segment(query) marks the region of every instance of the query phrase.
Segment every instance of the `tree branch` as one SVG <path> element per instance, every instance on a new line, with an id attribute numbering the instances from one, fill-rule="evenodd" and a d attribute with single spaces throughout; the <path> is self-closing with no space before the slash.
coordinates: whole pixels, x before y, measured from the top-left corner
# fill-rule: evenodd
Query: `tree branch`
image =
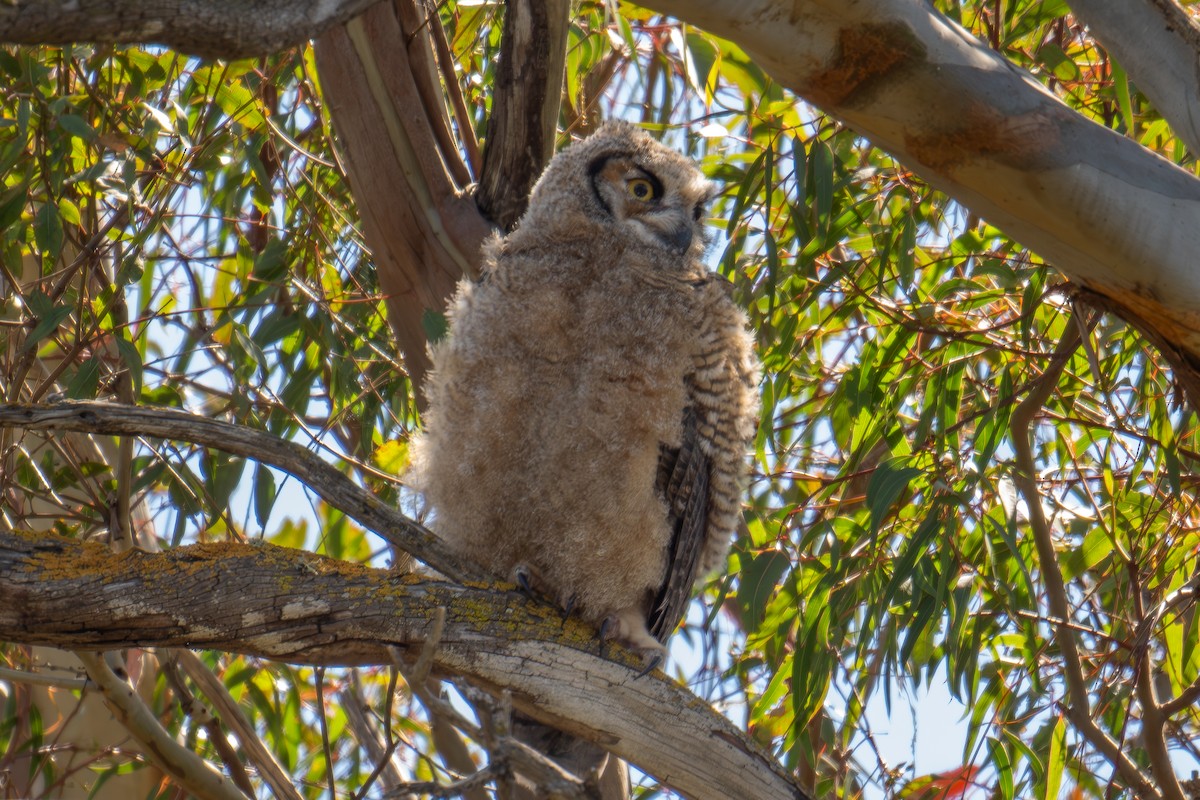
<path id="1" fill-rule="evenodd" d="M 433 130 L 446 124 L 444 119 L 431 120 L 416 77 L 437 69 L 436 63 L 413 62 L 412 55 L 433 59 L 430 48 L 402 46 L 408 39 L 395 5 L 382 2 L 343 27 L 330 28 L 314 45 L 324 99 L 331 108 L 351 187 L 387 304 L 389 321 L 414 386 L 418 388 L 430 364 L 427 353 L 426 315 L 441 312 L 461 276 L 478 272 L 481 244 L 492 229 L 470 197 L 451 175 L 464 173 L 463 165 L 446 166 L 460 155 L 443 151 Z M 405 9 L 404 17 L 424 18 L 412 7 L 414 0 L 397 0 Z M 440 116 L 445 108 L 433 107 Z"/>
<path id="2" fill-rule="evenodd" d="M 235 735 L 243 751 L 254 765 L 276 800 L 302 800 L 300 795 L 290 781 L 289 777 L 274 755 L 265 745 L 223 683 L 195 654 L 187 650 L 176 650 L 171 653 L 185 674 L 194 682 L 227 728 Z"/>
<path id="3" fill-rule="evenodd" d="M 1150 321 L 1164 337 L 1200 355 L 1200 271 L 1195 270 L 1195 254 L 1200 251 L 1200 180 L 1129 139 L 1070 110 L 1029 75 L 995 53 L 922 0 L 871 0 L 853 3 L 806 0 L 644 0 L 646 6 L 678 17 L 738 43 L 772 77 L 843 121 L 941 189 L 1081 283 Z"/>
<path id="4" fill-rule="evenodd" d="M 569 17 L 569 2 L 565 0 L 512 0 L 506 4 L 503 32 L 503 51 L 498 61 L 493 89 L 492 113 L 489 118 L 483 164 L 476 200 L 483 213 L 503 230 L 510 230 L 525 209 L 530 191 L 553 153 L 561 100 Z"/>
<path id="5" fill-rule="evenodd" d="M 145 436 L 191 442 L 273 466 L 297 478 L 318 495 L 372 532 L 450 578 L 462 581 L 488 579 L 488 575 L 475 565 L 460 558 L 437 536 L 355 484 L 312 452 L 297 444 L 251 428 L 172 409 L 82 401 L 45 405 L 0 404 L 0 428 L 66 431 L 125 436 Z"/>
<path id="6" fill-rule="evenodd" d="M 1125 0 L 1117 4 L 1104 0 L 1069 0 L 1072 10 L 1087 26 L 1096 38 L 1122 66 L 1186 144 L 1194 156 L 1200 156 L 1200 84 L 1197 79 L 1197 58 L 1200 53 L 1200 29 L 1174 0 Z"/>
<path id="7" fill-rule="evenodd" d="M 77 652 L 76 655 L 101 693 L 105 705 L 126 730 L 139 742 L 144 753 L 161 769 L 170 775 L 191 793 L 203 800 L 246 800 L 244 796 L 232 782 L 206 761 L 177 742 L 172 735 L 163 728 L 154 715 L 137 696 L 132 687 L 112 671 L 101 654 Z"/>
<path id="8" fill-rule="evenodd" d="M 252 4 L 231 0 L 78 0 L 74 2 L 23 2 L 0 3 L 0 40 L 7 43 L 38 45 L 89 42 L 103 44 L 158 43 L 185 53 L 214 58 L 234 59 L 268 55 L 313 38 L 327 29 L 359 14 L 378 0 L 259 0 Z"/>
<path id="9" fill-rule="evenodd" d="M 1113 765 L 1120 778 L 1144 800 L 1163 797 L 1116 742 L 1101 729 L 1092 718 L 1082 663 L 1070 624 L 1071 611 L 1064 582 L 1058 564 L 1058 556 L 1050 526 L 1044 515 L 1032 450 L 1032 421 L 1051 395 L 1067 363 L 1081 341 L 1079 326 L 1070 323 L 1059 343 L 1046 370 L 1027 396 L 1013 411 L 1010 421 L 1016 469 L 1012 479 L 1025 500 L 1031 532 L 1037 552 L 1049 610 L 1049 620 L 1063 658 L 1063 673 L 1070 701 L 1065 704 L 1067 716 L 1084 737 Z"/>
<path id="10" fill-rule="evenodd" d="M 116 555 L 104 546 L 49 535 L 0 533 L 0 640 L 89 650 L 137 646 L 212 648 L 286 662 L 335 666 L 392 663 L 393 651 L 415 660 L 436 609 L 446 608 L 446 622 L 432 661 L 435 675 L 460 675 L 495 694 L 511 692 L 515 706 L 529 716 L 601 745 L 694 798 L 809 798 L 782 768 L 762 753 L 747 735 L 680 686 L 656 676 L 635 678 L 640 660 L 620 649 L 608 647 L 610 658 L 599 657 L 594 630 L 518 593 L 407 576 L 268 545 L 198 544 L 155 554 L 136 550 Z"/>

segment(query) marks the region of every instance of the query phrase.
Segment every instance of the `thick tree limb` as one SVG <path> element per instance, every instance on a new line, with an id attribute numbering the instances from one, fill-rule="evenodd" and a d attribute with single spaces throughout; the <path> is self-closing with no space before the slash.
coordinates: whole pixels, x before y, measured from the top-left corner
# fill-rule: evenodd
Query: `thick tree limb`
<path id="1" fill-rule="evenodd" d="M 0 42 L 30 45 L 87 42 L 108 44 L 147 43 L 162 44 L 187 54 L 228 59 L 264 56 L 307 41 L 331 27 L 355 16 L 378 0 L 259 0 L 251 5 L 237 0 L 80 0 L 73 2 L 42 2 L 35 0 L 0 3 Z"/>
<path id="2" fill-rule="evenodd" d="M 1200 155 L 1200 29 L 1174 0 L 1126 0 L 1116 3 L 1105 0 L 1069 0 L 1073 12 L 1128 73 L 1189 148 L 1195 157 Z"/>
<path id="3" fill-rule="evenodd" d="M 348 177 L 387 304 L 389 321 L 410 377 L 417 388 L 430 364 L 426 351 L 426 315 L 443 310 L 461 275 L 477 272 L 482 242 L 492 229 L 465 190 L 452 176 L 468 173 L 458 153 L 446 150 L 435 131 L 449 128 L 444 108 L 428 98 L 428 74 L 437 64 L 411 61 L 412 54 L 433 58 L 428 48 L 404 46 L 412 35 L 427 35 L 423 30 L 406 31 L 394 4 L 382 2 L 343 27 L 331 29 L 316 41 L 315 50 L 324 97 L 330 108 L 344 157 Z M 412 8 L 414 0 L 397 0 L 407 8 L 404 17 L 440 25 L 435 16 L 427 22 L 422 7 Z M 427 86 L 424 99 L 419 84 Z"/>
<path id="4" fill-rule="evenodd" d="M 48 430 L 126 436 L 143 436 L 192 442 L 276 467 L 297 478 L 318 495 L 370 530 L 439 572 L 456 580 L 481 580 L 489 577 L 474 565 L 459 558 L 434 534 L 355 484 L 312 452 L 297 444 L 251 428 L 172 409 L 93 402 L 66 402 L 52 405 L 0 404 L 0 428 Z"/>
<path id="5" fill-rule="evenodd" d="M 446 622 L 432 661 L 435 674 L 461 676 L 496 693 L 507 689 L 523 713 L 604 746 L 693 798 L 808 798 L 792 779 L 731 723 L 681 687 L 659 677 L 636 678 L 638 659 L 615 649 L 602 659 L 591 629 L 517 593 L 400 575 L 270 545 L 200 544 L 154 554 L 136 550 L 117 555 L 104 546 L 52 535 L 0 533 L 0 640 L 97 651 L 130 646 L 213 648 L 287 662 L 334 666 L 391 663 L 394 649 L 415 660 L 436 609 L 446 609 Z"/>
<path id="6" fill-rule="evenodd" d="M 525 209 L 530 191 L 554 151 L 555 137 L 561 101 L 569 18 L 569 2 L 565 0 L 511 0 L 507 3 L 503 30 L 504 52 L 497 64 L 493 93 L 492 113 L 489 118 L 482 173 L 476 199 L 482 213 L 503 230 L 511 229 Z"/>
<path id="7" fill-rule="evenodd" d="M 867 0 L 851 3 L 816 0 L 646 0 L 645 4 L 735 41 L 777 80 L 840 119 L 1079 282 L 1155 324 L 1160 333 L 1195 358 L 1200 355 L 1200 272 L 1194 268 L 1200 250 L 1200 180 L 1128 139 L 1069 110 L 1034 79 L 987 48 L 922 0 Z"/>

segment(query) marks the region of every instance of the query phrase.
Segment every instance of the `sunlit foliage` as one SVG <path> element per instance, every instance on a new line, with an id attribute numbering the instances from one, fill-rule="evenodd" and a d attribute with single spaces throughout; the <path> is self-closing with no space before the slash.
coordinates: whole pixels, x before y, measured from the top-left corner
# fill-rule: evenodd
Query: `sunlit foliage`
<path id="1" fill-rule="evenodd" d="M 763 407 L 745 530 L 682 637 L 708 646 L 690 678 L 819 790 L 846 797 L 923 797 L 947 781 L 887 760 L 875 747 L 869 698 L 886 695 L 895 714 L 908 713 L 893 694 L 943 680 L 964 708 L 963 773 L 994 797 L 1105 796 L 1113 767 L 1064 717 L 1064 662 L 1045 609 L 1048 574 L 1065 580 L 1094 719 L 1137 764 L 1144 764 L 1137 693 L 1149 681 L 1164 699 L 1194 692 L 1200 669 L 1190 585 L 1197 545 L 1195 424 L 1161 356 L 1122 321 L 1097 313 L 1064 277 L 847 128 L 779 88 L 736 46 L 632 6 L 589 1 L 572 21 L 561 121 L 564 139 L 611 115 L 637 120 L 694 156 L 724 189 L 711 209 L 713 267 L 729 278 L 755 326 L 763 368 Z M 404 467 L 406 436 L 420 422 L 403 366 L 393 352 L 370 256 L 362 242 L 309 47 L 257 62 L 209 63 L 150 48 L 110 48 L 0 49 L 0 361 L 0 386 L 8 403 L 98 398 L 179 407 L 244 423 L 313 446 L 377 491 L 402 497 L 390 475 Z M 128 528 L 167 547 L 199 540 L 254 537 L 354 560 L 387 560 L 379 544 L 329 509 L 271 470 L 205 449 L 145 440 L 124 457 L 116 444 L 5 433 L 0 465 L 0 518 L 5 526 L 87 536 L 108 529 L 124 494 L 136 500 Z M 406 698 L 388 702 L 388 670 L 317 672 L 211 654 L 209 659 L 304 792 L 361 791 L 384 751 L 394 751 L 408 781 L 443 777 L 425 718 Z M 1041 81 L 1073 108 L 1194 171 L 1180 143 L 1123 72 L 1053 0 L 938 4 L 939 9 Z M 484 139 L 503 8 L 498 4 L 449 2 L 439 7 L 477 137 Z M 1040 558 L 1030 531 L 1029 498 L 1018 493 L 1014 412 L 1048 371 L 1056 383 L 1033 423 L 1036 486 L 1058 557 Z M 29 718 L 0 727 L 9 754 L 34 749 L 25 767 L 55 780 Z M 1200 718 L 1181 702 L 1169 744 L 1190 765 Z M 161 694 L 161 714 L 207 757 L 218 758 L 191 718 Z M 1083 340 L 1063 351 L 1061 376 L 1052 369 L 1056 348 L 1075 335 Z M 24 668 L 26 653 L 9 647 L 6 661 Z"/>

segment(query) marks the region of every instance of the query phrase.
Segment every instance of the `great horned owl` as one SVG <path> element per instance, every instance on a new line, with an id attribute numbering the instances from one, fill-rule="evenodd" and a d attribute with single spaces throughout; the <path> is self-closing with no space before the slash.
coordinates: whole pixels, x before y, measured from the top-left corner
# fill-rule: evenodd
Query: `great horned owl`
<path id="1" fill-rule="evenodd" d="M 482 280 L 461 283 L 449 311 L 450 333 L 433 347 L 425 430 L 413 447 L 413 481 L 434 509 L 433 528 L 449 543 L 496 574 L 532 576 L 532 583 L 615 638 L 654 657 L 681 620 L 696 579 L 722 564 L 739 512 L 748 441 L 755 427 L 757 374 L 744 316 L 729 298 L 727 283 L 702 265 L 704 208 L 714 189 L 692 163 L 628 123 L 610 123 L 554 157 L 539 180 L 516 230 L 485 245 Z"/>

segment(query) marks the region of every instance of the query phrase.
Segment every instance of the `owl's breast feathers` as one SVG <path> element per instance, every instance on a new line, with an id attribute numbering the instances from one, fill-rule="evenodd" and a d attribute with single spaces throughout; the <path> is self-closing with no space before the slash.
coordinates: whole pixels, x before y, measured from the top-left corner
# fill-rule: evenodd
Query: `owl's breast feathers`
<path id="1" fill-rule="evenodd" d="M 659 181 L 653 197 L 700 225 L 697 187 L 705 183 L 693 165 L 629 126 L 617 125 L 556 156 L 536 188 L 518 229 L 485 247 L 485 274 L 480 284 L 462 284 L 450 312 L 450 334 L 433 348 L 425 431 L 413 445 L 413 480 L 435 511 L 434 528 L 447 542 L 497 575 L 510 576 L 514 567 L 530 567 L 545 591 L 592 622 L 618 620 L 616 636 L 638 648 L 658 650 L 680 621 L 697 578 L 722 564 L 738 519 L 746 471 L 745 452 L 757 419 L 756 366 L 745 317 L 727 293 L 725 281 L 707 272 L 695 246 L 684 255 L 638 227 L 642 221 L 614 212 L 622 192 L 645 188 L 635 179 L 606 184 L 609 213 L 596 200 L 590 167 L 622 154 Z"/>

